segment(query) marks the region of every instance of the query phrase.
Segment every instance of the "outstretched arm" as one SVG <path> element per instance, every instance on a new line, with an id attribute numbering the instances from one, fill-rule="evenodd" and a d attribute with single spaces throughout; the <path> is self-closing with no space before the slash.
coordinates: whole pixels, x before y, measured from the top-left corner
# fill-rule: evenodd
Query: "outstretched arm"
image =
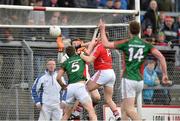
<path id="1" fill-rule="evenodd" d="M 169 83 L 167 72 L 167 67 L 165 58 L 158 49 L 154 48 L 153 49 L 152 47 L 151 52 L 160 62 L 162 69 L 162 83 L 166 84 Z"/>
<path id="2" fill-rule="evenodd" d="M 62 36 L 58 36 L 56 40 L 57 45 L 58 49 L 58 52 L 63 52 L 64 48 L 64 44 L 62 38 Z"/>
<path id="3" fill-rule="evenodd" d="M 116 48 L 114 46 L 114 42 L 109 42 L 108 39 L 106 35 L 105 27 L 105 23 L 100 19 L 98 26 L 99 28 L 102 41 L 103 45 L 107 48 Z"/>
<path id="4" fill-rule="evenodd" d="M 88 47 L 90 43 L 91 42 L 85 42 L 87 43 L 82 43 L 81 46 L 84 47 Z"/>
<path id="5" fill-rule="evenodd" d="M 87 43 L 83 43 L 77 47 L 75 48 L 79 48 L 77 50 L 78 55 L 79 54 L 82 52 L 86 53 L 88 56 L 90 54 L 89 49 L 88 51 L 87 46 L 88 48 L 91 42 L 85 42 Z"/>
<path id="6" fill-rule="evenodd" d="M 82 53 L 81 52 L 80 56 L 83 60 L 89 63 L 94 62 L 94 60 L 97 58 L 92 55 L 92 54 L 88 56 L 87 56 Z"/>
<path id="7" fill-rule="evenodd" d="M 93 38 L 89 44 L 88 48 L 89 56 L 91 54 L 94 48 L 97 43 L 97 38 L 94 39 Z"/>
<path id="8" fill-rule="evenodd" d="M 63 89 L 66 89 L 67 85 L 63 82 L 62 77 L 64 73 L 64 69 L 61 68 L 58 72 L 57 79 L 58 82 Z"/>

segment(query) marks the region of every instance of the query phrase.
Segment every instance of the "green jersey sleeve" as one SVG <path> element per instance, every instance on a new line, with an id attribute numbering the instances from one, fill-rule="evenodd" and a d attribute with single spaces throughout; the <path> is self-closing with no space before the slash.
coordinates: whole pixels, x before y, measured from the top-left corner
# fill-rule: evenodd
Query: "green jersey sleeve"
<path id="1" fill-rule="evenodd" d="M 114 42 L 114 45 L 116 49 L 124 50 L 125 48 L 128 44 L 128 40 L 121 40 Z"/>
<path id="2" fill-rule="evenodd" d="M 64 69 L 66 72 L 66 68 L 67 60 L 63 62 L 60 67 Z"/>

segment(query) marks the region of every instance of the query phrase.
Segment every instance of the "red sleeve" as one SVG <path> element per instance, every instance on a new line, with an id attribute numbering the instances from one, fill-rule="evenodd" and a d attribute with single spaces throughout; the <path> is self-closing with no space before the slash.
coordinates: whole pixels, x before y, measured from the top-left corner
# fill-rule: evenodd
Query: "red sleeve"
<path id="1" fill-rule="evenodd" d="M 100 54 L 100 53 L 102 46 L 97 46 L 94 48 L 93 55 L 93 56 L 97 58 Z"/>

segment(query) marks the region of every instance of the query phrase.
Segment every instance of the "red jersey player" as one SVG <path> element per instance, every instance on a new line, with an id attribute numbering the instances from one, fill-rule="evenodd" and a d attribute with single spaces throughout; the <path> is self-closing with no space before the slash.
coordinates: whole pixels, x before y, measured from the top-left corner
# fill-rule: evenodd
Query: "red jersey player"
<path id="1" fill-rule="evenodd" d="M 81 58 L 87 62 L 94 62 L 94 68 L 96 71 L 96 72 L 91 78 L 88 82 L 87 84 L 87 88 L 90 92 L 95 90 L 99 88 L 100 86 L 104 86 L 104 97 L 106 102 L 111 109 L 113 113 L 117 120 L 120 120 L 120 116 L 118 111 L 116 105 L 112 99 L 113 91 L 113 89 L 116 77 L 113 69 L 112 68 L 112 62 L 111 53 L 109 49 L 104 48 L 103 44 L 101 43 L 101 39 L 99 36 L 96 40 L 92 40 L 89 46 L 95 46 L 92 52 L 89 56 L 87 56 L 82 53 L 80 55 Z"/>

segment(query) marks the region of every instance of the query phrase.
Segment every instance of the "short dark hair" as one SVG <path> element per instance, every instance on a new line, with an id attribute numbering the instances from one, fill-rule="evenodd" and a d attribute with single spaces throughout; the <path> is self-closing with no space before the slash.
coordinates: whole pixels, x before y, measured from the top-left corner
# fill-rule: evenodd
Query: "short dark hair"
<path id="1" fill-rule="evenodd" d="M 137 21 L 133 21 L 131 22 L 130 23 L 130 30 L 131 34 L 136 35 L 138 35 L 140 31 L 140 25 Z"/>
<path id="2" fill-rule="evenodd" d="M 66 54 L 70 57 L 74 55 L 75 55 L 75 48 L 72 46 L 68 46 L 65 50 Z"/>
<path id="3" fill-rule="evenodd" d="M 82 41 L 83 43 L 83 40 L 79 38 L 75 38 L 71 40 L 71 46 L 73 42 L 76 41 Z"/>

